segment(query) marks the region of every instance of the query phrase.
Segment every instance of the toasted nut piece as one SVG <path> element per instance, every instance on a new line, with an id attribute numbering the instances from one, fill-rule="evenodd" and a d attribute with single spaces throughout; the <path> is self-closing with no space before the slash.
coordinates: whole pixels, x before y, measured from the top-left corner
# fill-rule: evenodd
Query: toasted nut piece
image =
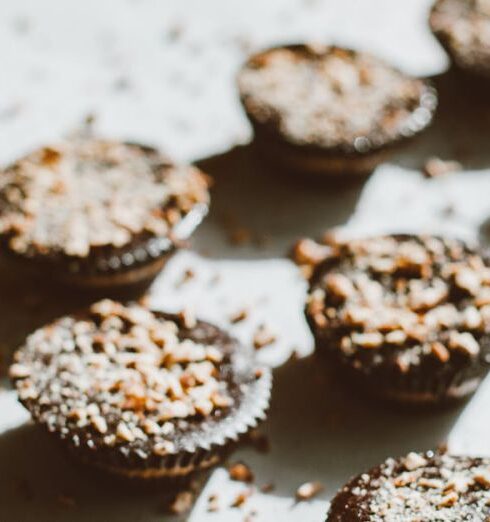
<path id="1" fill-rule="evenodd" d="M 244 321 L 248 316 L 248 312 L 246 309 L 242 309 L 232 315 L 229 320 L 233 324 L 235 324 Z"/>
<path id="2" fill-rule="evenodd" d="M 459 498 L 459 495 L 455 492 L 457 491 L 452 491 L 443 497 L 438 505 L 440 507 L 450 507 L 454 505 L 455 505 Z"/>
<path id="3" fill-rule="evenodd" d="M 305 238 L 296 242 L 293 248 L 293 260 L 299 265 L 315 265 L 320 263 L 330 256 L 332 252 L 331 248 L 325 245 L 321 245 L 311 239 Z"/>
<path id="4" fill-rule="evenodd" d="M 429 178 L 434 178 L 442 176 L 462 170 L 462 166 L 458 161 L 444 160 L 436 157 L 432 157 L 427 160 L 424 166 L 423 171 L 424 175 Z"/>
<path id="5" fill-rule="evenodd" d="M 406 342 L 407 338 L 407 336 L 405 332 L 401 330 L 395 330 L 391 332 L 390 332 L 385 335 L 385 338 L 386 342 L 397 345 L 402 345 Z"/>
<path id="6" fill-rule="evenodd" d="M 182 310 L 179 314 L 179 317 L 181 320 L 185 328 L 193 328 L 197 325 L 197 321 L 195 315 L 188 309 L 184 309 L 186 310 Z"/>
<path id="7" fill-rule="evenodd" d="M 444 363 L 448 361 L 450 357 L 450 354 L 446 347 L 441 343 L 436 341 L 431 344 L 431 351 L 440 361 Z"/>
<path id="8" fill-rule="evenodd" d="M 343 299 L 347 299 L 353 296 L 355 292 L 354 286 L 348 277 L 341 274 L 328 274 L 326 278 L 326 283 L 327 287 L 334 295 Z"/>
<path id="9" fill-rule="evenodd" d="M 217 494 L 210 494 L 208 498 L 208 502 L 207 511 L 210 512 L 215 512 L 219 511 L 219 498 Z"/>
<path id="10" fill-rule="evenodd" d="M 92 417 L 91 422 L 92 424 L 99 433 L 104 434 L 107 432 L 108 428 L 106 420 L 103 417 L 99 416 L 96 416 Z"/>
<path id="11" fill-rule="evenodd" d="M 170 507 L 170 513 L 178 515 L 183 514 L 187 512 L 191 509 L 194 499 L 194 494 L 190 491 L 180 491 L 175 497 Z"/>
<path id="12" fill-rule="evenodd" d="M 423 487 L 430 489 L 442 489 L 443 485 L 443 481 L 438 479 L 431 479 L 422 477 L 418 480 L 418 484 Z"/>
<path id="13" fill-rule="evenodd" d="M 297 501 L 304 501 L 312 499 L 314 497 L 324 489 L 324 486 L 319 482 L 307 482 L 299 486 L 297 490 L 296 489 L 295 497 Z"/>
<path id="14" fill-rule="evenodd" d="M 253 490 L 251 488 L 246 490 L 245 490 L 238 494 L 233 501 L 231 505 L 231 507 L 238 508 L 244 505 L 248 498 L 253 494 Z"/>
<path id="15" fill-rule="evenodd" d="M 163 441 L 154 445 L 153 450 L 153 451 L 156 455 L 163 456 L 170 454 L 168 453 L 173 453 L 175 450 L 175 446 L 173 442 L 169 441 Z"/>
<path id="16" fill-rule="evenodd" d="M 120 422 L 117 427 L 116 432 L 117 436 L 122 439 L 128 442 L 132 442 L 136 439 L 133 433 L 129 428 L 126 423 L 122 422 Z"/>
<path id="17" fill-rule="evenodd" d="M 231 465 L 228 469 L 229 475 L 232 480 L 243 482 L 250 483 L 254 481 L 254 475 L 249 467 L 245 463 L 241 462 L 238 462 Z"/>
<path id="18" fill-rule="evenodd" d="M 377 348 L 382 345 L 384 340 L 383 335 L 378 332 L 359 333 L 353 332 L 351 337 L 353 344 L 360 346 L 364 348 Z"/>
<path id="19" fill-rule="evenodd" d="M 463 311 L 464 322 L 465 326 L 470 329 L 479 329 L 482 324 L 482 317 L 480 313 L 476 307 L 468 307 Z"/>
<path id="20" fill-rule="evenodd" d="M 345 306 L 345 319 L 354 325 L 363 325 L 368 322 L 372 315 L 372 311 L 369 307 L 357 306 L 355 305 Z"/>
<path id="21" fill-rule="evenodd" d="M 486 469 L 488 470 L 482 470 L 475 474 L 473 478 L 475 482 L 482 486 L 486 488 L 490 488 L 490 470 Z"/>
<path id="22" fill-rule="evenodd" d="M 408 471 L 412 471 L 419 468 L 427 465 L 428 461 L 422 456 L 414 452 L 410 452 L 403 460 L 403 465 Z"/>
<path id="23" fill-rule="evenodd" d="M 480 290 L 481 280 L 479 274 L 475 271 L 469 268 L 460 268 L 456 271 L 455 278 L 455 282 L 458 287 L 466 291 L 472 295 L 476 296 Z"/>
<path id="24" fill-rule="evenodd" d="M 276 340 L 276 336 L 266 327 L 268 326 L 261 324 L 257 329 L 254 335 L 253 340 L 253 345 L 257 350 L 274 343 Z"/>
<path id="25" fill-rule="evenodd" d="M 25 378 L 29 376 L 30 376 L 31 372 L 30 368 L 22 364 L 18 363 L 15 364 L 14 364 L 10 367 L 9 374 L 10 378 L 14 379 L 18 379 Z"/>
<path id="26" fill-rule="evenodd" d="M 461 351 L 471 356 L 475 356 L 479 354 L 480 350 L 480 346 L 472 334 L 467 332 L 461 333 L 456 331 L 452 331 L 449 338 L 449 348 Z"/>
<path id="27" fill-rule="evenodd" d="M 271 482 L 269 482 L 264 484 L 260 487 L 260 491 L 263 493 L 269 493 L 275 490 L 275 485 Z"/>

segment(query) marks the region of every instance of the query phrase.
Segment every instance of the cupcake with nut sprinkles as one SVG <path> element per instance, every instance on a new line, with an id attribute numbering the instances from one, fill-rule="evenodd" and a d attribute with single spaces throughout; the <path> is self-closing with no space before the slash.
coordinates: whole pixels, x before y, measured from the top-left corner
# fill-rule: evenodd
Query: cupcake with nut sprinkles
<path id="1" fill-rule="evenodd" d="M 326 522 L 388 522 L 417 521 L 448 522 L 452 521 L 465 522 L 487 521 L 490 516 L 490 458 L 473 458 L 428 452 L 423 454 L 411 453 L 400 459 L 389 458 L 382 464 L 356 477 L 340 490 L 333 501 Z"/>
<path id="2" fill-rule="evenodd" d="M 5 169 L 0 178 L 0 247 L 6 258 L 14 261 L 16 269 L 21 265 L 37 274 L 84 287 L 103 289 L 105 293 L 115 287 L 124 287 L 151 281 L 159 272 L 170 255 L 190 236 L 207 212 L 209 197 L 206 177 L 195 167 L 175 165 L 153 148 L 134 144 L 87 138 L 78 138 L 34 151 Z"/>
<path id="3" fill-rule="evenodd" d="M 427 236 L 393 235 L 320 245 L 304 239 L 296 247 L 297 258 L 304 264 L 310 263 L 310 286 L 306 307 L 306 316 L 316 341 L 317 352 L 327 357 L 331 364 L 339 364 L 347 373 L 349 383 L 367 389 L 379 397 L 406 403 L 436 403 L 465 398 L 475 391 L 488 370 L 490 358 L 490 271 L 488 259 L 459 240 Z"/>
<path id="4" fill-rule="evenodd" d="M 431 123 L 437 103 L 437 94 L 427 81 L 403 73 L 373 55 L 339 47 L 316 44 L 300 44 L 275 47 L 253 54 L 241 68 L 237 80 L 241 101 L 254 130 L 256 145 L 263 156 L 275 167 L 302 175 L 367 175 L 386 159 L 394 149 L 420 133 Z"/>
<path id="5" fill-rule="evenodd" d="M 189 314 L 173 315 L 151 311 L 138 305 L 124 305 L 106 299 L 93 305 L 86 312 L 62 318 L 30 335 L 25 344 L 15 355 L 15 361 L 10 370 L 20 401 L 30 412 L 34 420 L 45 428 L 76 456 L 87 463 L 119 475 L 144 479 L 159 478 L 175 479 L 212 466 L 220 461 L 239 439 L 264 419 L 270 396 L 271 371 L 257 365 L 253 357 L 253 349 L 245 347 L 213 325 L 195 319 Z"/>

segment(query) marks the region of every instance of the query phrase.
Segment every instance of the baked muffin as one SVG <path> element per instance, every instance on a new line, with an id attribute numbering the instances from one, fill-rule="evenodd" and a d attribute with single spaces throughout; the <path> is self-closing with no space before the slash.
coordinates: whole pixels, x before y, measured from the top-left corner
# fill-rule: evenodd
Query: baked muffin
<path id="1" fill-rule="evenodd" d="M 317 246 L 315 264 L 311 275 L 306 307 L 306 317 L 315 338 L 317 352 L 327 358 L 330 364 L 340 364 L 348 376 L 347 383 L 358 385 L 379 397 L 405 403 L 435 403 L 464 398 L 474 392 L 487 372 L 490 359 L 490 270 L 488 260 L 459 240 L 429 236 L 391 235 Z M 297 252 L 303 251 L 303 263 L 306 259 L 305 248 L 312 245 L 297 245 Z"/>
<path id="2" fill-rule="evenodd" d="M 46 429 L 78 458 L 92 465 L 120 476 L 146 479 L 159 478 L 176 479 L 209 467 L 220 461 L 240 438 L 264 419 L 270 396 L 271 371 L 255 363 L 253 348 L 244 346 L 213 325 L 193 319 L 189 314 L 174 315 L 151 311 L 138 305 L 125 305 L 104 299 L 78 315 L 64 317 L 35 332 L 27 338 L 25 345 L 16 352 L 10 372 L 21 402 L 30 412 L 35 422 Z"/>
<path id="3" fill-rule="evenodd" d="M 371 55 L 341 48 L 321 45 L 287 45 L 266 50 L 250 57 L 238 74 L 238 85 L 242 104 L 254 129 L 256 142 L 264 156 L 281 168 L 307 174 L 368 174 L 385 159 L 394 146 L 419 133 L 431 122 L 437 102 L 435 91 L 426 81 L 410 77 Z"/>
<path id="4" fill-rule="evenodd" d="M 0 178 L 0 247 L 8 259 L 14 260 L 16 268 L 21 264 L 32 269 L 36 274 L 81 286 L 108 289 L 149 281 L 158 273 L 171 253 L 188 237 L 207 213 L 209 198 L 206 177 L 194 167 L 173 165 L 155 149 L 140 145 L 93 139 L 79 138 L 37 150 L 4 169 Z"/>
<path id="5" fill-rule="evenodd" d="M 466 72 L 480 76 L 490 77 L 490 0 L 436 0 L 430 15 L 430 25 L 433 32 L 443 46 L 455 65 L 460 69 Z"/>
<path id="6" fill-rule="evenodd" d="M 404 458 L 396 459 L 389 458 L 382 464 L 356 477 L 340 490 L 332 502 L 326 522 L 391 522 L 414 521 L 449 522 L 449 521 L 468 522 L 487 521 L 490 516 L 490 458 L 473 458 L 428 452 L 423 454 L 411 453 Z"/>

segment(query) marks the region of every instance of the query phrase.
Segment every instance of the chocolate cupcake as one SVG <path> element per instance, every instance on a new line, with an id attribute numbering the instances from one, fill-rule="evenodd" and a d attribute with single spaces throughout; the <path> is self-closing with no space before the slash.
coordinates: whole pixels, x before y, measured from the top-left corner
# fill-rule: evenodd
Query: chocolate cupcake
<path id="1" fill-rule="evenodd" d="M 91 139 L 74 139 L 38 150 L 17 161 L 2 172 L 0 183 L 0 249 L 18 266 L 21 262 L 34 271 L 65 282 L 88 287 L 102 288 L 121 287 L 151 280 L 160 270 L 169 256 L 192 232 L 207 213 L 209 198 L 206 177 L 194 167 L 176 166 L 154 149 L 140 145 Z"/>
<path id="2" fill-rule="evenodd" d="M 254 55 L 245 63 L 238 75 L 238 84 L 242 103 L 254 129 L 256 142 L 264 156 L 282 168 L 293 171 L 315 174 L 368 174 L 385 159 L 392 147 L 419 133 L 431 122 L 437 102 L 435 91 L 426 81 L 410 77 L 371 55 L 341 48 L 318 45 L 290 45 L 266 50 Z"/>
<path id="3" fill-rule="evenodd" d="M 468 73 L 490 78 L 490 2 L 486 0 L 436 0 L 430 15 L 430 25 L 433 32 L 450 56 L 454 64 L 460 69 Z"/>
<path id="4" fill-rule="evenodd" d="M 138 305 L 123 305 L 110 300 L 103 300 L 93 305 L 86 312 L 62 318 L 30 335 L 16 354 L 10 373 L 21 401 L 36 422 L 44 427 L 78 458 L 90 464 L 121 476 L 147 479 L 183 477 L 216 464 L 242 436 L 264 419 L 270 396 L 271 371 L 256 364 L 252 348 L 247 348 L 213 325 L 193 319 L 189 314 L 174 315 L 150 311 Z"/>
<path id="5" fill-rule="evenodd" d="M 483 522 L 490 519 L 490 458 L 473 458 L 428 452 L 423 454 L 411 453 L 400 459 L 389 458 L 382 464 L 356 477 L 341 489 L 332 502 L 326 522 L 382 522 L 422 521 L 441 522 L 452 521 Z"/>
<path id="6" fill-rule="evenodd" d="M 383 398 L 406 403 L 434 403 L 463 398 L 474 392 L 487 372 L 490 359 L 490 271 L 488 259 L 458 240 L 427 236 L 394 235 L 314 246 L 308 242 L 299 243 L 295 252 L 302 255 L 302 263 L 312 260 L 314 266 L 311 276 L 305 315 L 315 338 L 317 352 L 325 356 L 331 364 L 340 364 L 349 377 L 348 382 L 356 384 Z"/>

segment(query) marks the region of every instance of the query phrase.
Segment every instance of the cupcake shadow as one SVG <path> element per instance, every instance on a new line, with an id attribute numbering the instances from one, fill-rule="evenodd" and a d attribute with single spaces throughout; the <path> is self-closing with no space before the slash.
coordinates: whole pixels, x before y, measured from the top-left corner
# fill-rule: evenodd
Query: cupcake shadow
<path id="1" fill-rule="evenodd" d="M 436 114 L 433 123 L 419 139 L 413 141 L 411 145 L 402 151 L 395 160 L 401 165 L 409 168 L 420 169 L 429 157 L 437 156 L 446 159 L 459 161 L 465 169 L 477 169 L 488 168 L 490 164 L 490 151 L 487 145 L 487 137 L 490 130 L 490 102 L 488 96 L 488 83 L 468 76 L 455 69 L 451 69 L 445 73 L 431 78 L 438 92 L 439 102 Z"/>
<path id="2" fill-rule="evenodd" d="M 90 520 L 94 522 L 102 522 L 108 520 L 144 520 L 148 522 L 166 520 L 165 516 L 169 504 L 177 491 L 167 485 L 156 482 L 149 484 L 141 484 L 126 480 L 117 479 L 73 461 L 43 430 L 29 423 L 3 433 L 0 437 L 0 462 L 2 462 L 2 472 L 0 476 L 0 500 L 2 519 L 14 521 L 29 520 L 34 516 L 38 522 L 55 522 L 69 519 L 74 522 Z M 168 520 L 179 521 L 186 518 L 169 517 Z"/>
<path id="3" fill-rule="evenodd" d="M 20 266 L 18 270 L 0 259 L 0 315 L 1 319 L 0 324 L 0 379 L 6 376 L 13 352 L 31 332 L 56 318 L 85 307 L 102 297 L 110 297 L 106 294 L 63 285 L 32 273 L 26 273 Z M 109 296 L 124 300 L 133 300 L 141 297 L 147 289 L 147 285 L 123 288 L 118 294 Z"/>
<path id="4" fill-rule="evenodd" d="M 193 244 L 201 252 L 212 257 L 246 258 L 283 257 L 295 238 L 306 236 L 315 237 L 321 235 L 326 229 L 345 223 L 355 208 L 363 187 L 368 178 L 350 177 L 311 178 L 273 168 L 261 159 L 253 142 L 248 145 L 236 147 L 225 153 L 200 160 L 196 164 L 214 179 L 211 196 L 212 200 L 210 213 L 194 238 Z"/>
<path id="5" fill-rule="evenodd" d="M 258 455 L 251 450 L 243 451 L 240 455 L 254 470 L 259 481 L 273 480 L 276 486 L 274 494 L 292 498 L 297 487 L 304 482 L 317 480 L 324 483 L 325 489 L 322 499 L 329 499 L 346 479 L 390 456 L 402 455 L 414 450 L 425 450 L 434 448 L 444 443 L 466 405 L 460 404 L 450 408 L 420 411 L 401 409 L 372 400 L 346 388 L 346 383 L 340 382 L 338 376 L 328 375 L 320 361 L 315 356 L 291 362 L 275 371 L 274 390 L 269 420 L 264 429 L 270 439 L 271 451 L 266 455 Z"/>

